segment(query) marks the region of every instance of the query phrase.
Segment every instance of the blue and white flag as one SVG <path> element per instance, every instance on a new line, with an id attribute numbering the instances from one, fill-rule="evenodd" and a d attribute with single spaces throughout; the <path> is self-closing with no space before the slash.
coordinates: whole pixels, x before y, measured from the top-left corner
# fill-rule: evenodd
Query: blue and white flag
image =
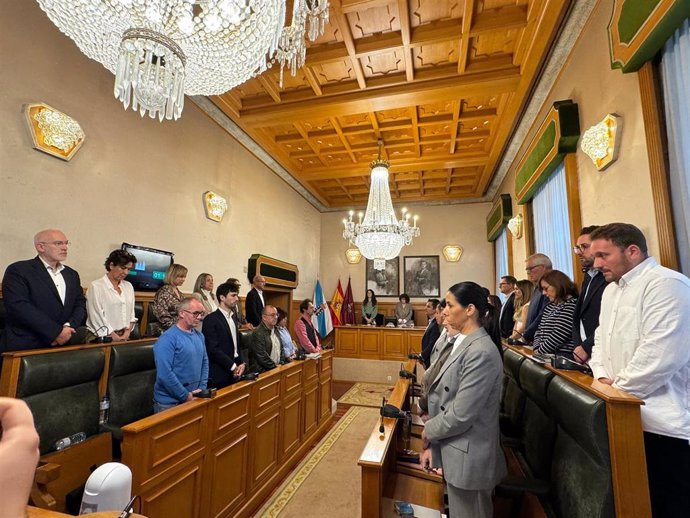
<path id="1" fill-rule="evenodd" d="M 313 297 L 313 302 L 319 314 L 315 313 L 312 317 L 312 322 L 314 326 L 318 331 L 320 336 L 323 337 L 327 336 L 333 329 L 333 325 L 330 313 L 327 305 L 322 308 L 320 306 L 326 303 L 322 288 L 318 279 L 317 280 Z"/>

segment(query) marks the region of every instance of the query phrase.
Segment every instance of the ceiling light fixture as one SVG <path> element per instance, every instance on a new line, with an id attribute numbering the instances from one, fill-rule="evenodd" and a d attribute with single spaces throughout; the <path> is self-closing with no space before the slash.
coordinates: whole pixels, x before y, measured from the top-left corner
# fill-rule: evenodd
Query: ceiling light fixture
<path id="1" fill-rule="evenodd" d="M 280 64 L 280 83 L 282 88 L 283 69 L 288 66 L 293 76 L 306 60 L 306 36 L 312 41 L 322 33 L 328 20 L 329 0 L 294 0 L 290 25 L 286 27 L 286 0 L 82 0 L 38 0 L 39 5 L 58 28 L 73 40 L 85 55 L 101 63 L 115 75 L 114 95 L 124 105 L 158 120 L 179 118 L 183 109 L 185 95 L 219 95 L 264 72 L 276 62 Z"/>
<path id="2" fill-rule="evenodd" d="M 343 219 L 344 228 L 343 238 L 355 243 L 363 256 L 374 261 L 374 268 L 380 270 L 385 268 L 385 261 L 397 257 L 403 246 L 411 244 L 413 238 L 420 236 L 420 230 L 417 226 L 418 217 L 414 215 L 412 226 L 409 221 L 411 215 L 405 208 L 401 208 L 401 219 L 397 220 L 393 207 L 389 187 L 389 162 L 381 158 L 382 141 L 378 140 L 378 157 L 370 164 L 371 172 L 371 184 L 366 212 L 363 220 L 360 212 L 358 224 L 353 221 L 354 211 L 349 211 L 349 219 Z"/>

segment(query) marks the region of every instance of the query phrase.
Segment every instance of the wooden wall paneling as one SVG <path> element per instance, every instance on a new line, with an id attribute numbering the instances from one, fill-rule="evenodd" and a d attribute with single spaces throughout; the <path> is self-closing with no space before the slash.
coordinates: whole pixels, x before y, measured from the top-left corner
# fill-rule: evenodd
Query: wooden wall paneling
<path id="1" fill-rule="evenodd" d="M 303 385 L 303 369 L 301 365 L 293 362 L 290 366 L 291 368 L 287 369 L 282 375 L 282 386 L 281 391 L 282 395 L 282 399 L 288 398 L 300 393 Z"/>
<path id="2" fill-rule="evenodd" d="M 264 373 L 260 374 L 259 378 L 253 385 L 251 401 L 252 403 L 252 416 L 254 417 L 279 402 L 281 394 L 281 377 L 278 371 L 269 371 Z"/>
<path id="3" fill-rule="evenodd" d="M 319 402 L 318 398 L 319 390 L 318 378 L 312 382 L 305 385 L 302 398 L 303 398 L 303 413 L 304 417 L 303 424 L 303 435 L 308 436 L 315 432 L 318 426 L 319 416 Z"/>
<path id="4" fill-rule="evenodd" d="M 319 382 L 319 421 L 320 423 L 331 415 L 332 395 L 332 361 L 330 357 L 320 359 Z"/>
<path id="5" fill-rule="evenodd" d="M 639 84 L 650 172 L 653 201 L 659 245 L 659 261 L 662 265 L 675 270 L 679 270 L 679 263 L 670 195 L 669 184 L 669 178 L 667 141 L 658 72 L 653 62 L 646 62 L 638 71 Z"/>
<path id="6" fill-rule="evenodd" d="M 250 415 L 251 407 L 250 403 L 251 385 L 247 385 L 233 390 L 221 389 L 211 403 L 210 424 L 209 429 L 211 442 L 219 440 L 224 435 L 231 432 L 238 427 L 248 422 Z"/>
<path id="7" fill-rule="evenodd" d="M 202 496 L 202 482 L 204 455 L 198 454 L 189 465 L 184 465 L 182 469 L 176 470 L 161 479 L 143 486 L 140 491 L 133 491 L 141 496 L 141 513 L 146 516 L 155 517 L 182 516 L 190 518 L 200 518 L 207 515 L 203 513 L 209 502 L 203 502 Z"/>
<path id="8" fill-rule="evenodd" d="M 382 351 L 384 360 L 397 360 L 406 358 L 407 354 L 407 350 L 405 342 L 405 334 L 403 331 L 391 330 L 391 331 L 382 333 Z"/>
<path id="9" fill-rule="evenodd" d="M 300 445 L 302 436 L 302 428 L 303 400 L 299 392 L 284 400 L 280 407 L 281 417 L 280 450 L 280 459 L 288 458 Z"/>
<path id="10" fill-rule="evenodd" d="M 359 353 L 359 329 L 353 328 L 339 327 L 336 336 L 336 343 L 335 348 L 337 356 L 342 357 L 357 357 Z"/>
<path id="11" fill-rule="evenodd" d="M 318 378 L 319 370 L 319 365 L 317 361 L 313 360 L 305 360 L 303 366 L 303 373 L 304 385 L 310 385 L 316 383 Z"/>
<path id="12" fill-rule="evenodd" d="M 258 416 L 253 416 L 250 440 L 250 478 L 249 482 L 251 491 L 261 485 L 278 468 L 279 460 L 280 416 L 280 405 L 276 404 L 265 410 Z"/>
<path id="13" fill-rule="evenodd" d="M 404 359 L 407 359 L 407 354 L 412 352 L 421 353 L 422 345 L 422 339 L 426 329 L 422 330 L 410 330 L 405 333 Z"/>
<path id="14" fill-rule="evenodd" d="M 361 329 L 359 335 L 359 358 L 379 359 L 383 359 L 381 341 L 381 333 L 375 329 Z"/>
<path id="15" fill-rule="evenodd" d="M 232 516 L 233 511 L 243 504 L 248 494 L 248 479 L 249 441 L 250 425 L 247 421 L 215 443 L 208 459 L 209 468 L 206 473 L 206 480 L 204 484 L 204 500 L 209 502 L 209 517 L 214 518 Z"/>

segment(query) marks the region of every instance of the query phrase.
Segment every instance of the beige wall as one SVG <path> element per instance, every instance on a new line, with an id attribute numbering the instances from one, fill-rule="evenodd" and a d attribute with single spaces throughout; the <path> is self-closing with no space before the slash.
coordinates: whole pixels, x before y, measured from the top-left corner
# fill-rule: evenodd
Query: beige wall
<path id="1" fill-rule="evenodd" d="M 67 263 L 79 270 L 84 286 L 103 273 L 102 263 L 108 252 L 124 241 L 175 251 L 177 260 L 191 270 L 184 288 L 190 290 L 197 275 L 203 271 L 213 273 L 217 282 L 231 276 L 242 278 L 250 254 L 260 253 L 299 265 L 301 282 L 294 297 L 311 296 L 319 265 L 320 217 L 312 206 L 209 119 L 188 98 L 180 121 L 159 123 L 126 110 L 112 96 L 114 76 L 103 67 L 85 57 L 70 40 L 57 30 L 33 1 L 3 2 L 0 54 L 3 72 L 0 76 L 0 118 L 3 122 L 0 155 L 0 272 L 13 261 L 33 256 L 32 236 L 39 228 L 56 227 L 63 229 L 73 243 Z M 23 103 L 42 101 L 78 119 L 87 136 L 85 144 L 71 162 L 64 162 L 33 149 L 22 111 Z M 227 196 L 231 208 L 221 224 L 205 219 L 201 194 L 212 189 Z"/>
<path id="2" fill-rule="evenodd" d="M 472 204 L 444 206 L 410 207 L 411 213 L 419 215 L 421 234 L 410 247 L 404 247 L 400 255 L 401 287 L 402 283 L 403 257 L 407 256 L 426 255 L 440 255 L 440 272 L 441 294 L 454 283 L 466 280 L 472 280 L 495 291 L 493 247 L 486 239 L 486 217 L 492 205 L 485 203 Z M 349 265 L 346 261 L 344 253 L 348 246 L 348 242 L 342 238 L 342 220 L 347 214 L 346 210 L 338 213 L 327 213 L 322 215 L 321 236 L 321 280 L 326 298 L 330 300 L 336 287 L 339 275 L 345 291 L 349 275 L 352 279 L 353 298 L 357 301 L 364 299 L 365 287 L 365 259 L 356 265 Z M 442 254 L 442 248 L 448 244 L 458 244 L 464 248 L 464 253 L 459 262 L 455 263 L 446 262 Z M 425 300 L 420 298 L 412 302 Z M 395 299 L 382 299 L 388 301 Z"/>
<path id="3" fill-rule="evenodd" d="M 658 254 L 658 241 L 653 204 L 637 74 L 623 74 L 618 70 L 611 70 L 608 51 L 607 28 L 612 10 L 612 0 L 602 0 L 596 8 L 547 100 L 537 121 L 538 126 L 555 100 L 571 99 L 578 103 L 582 133 L 598 122 L 608 113 L 616 113 L 622 117 L 623 125 L 619 159 L 603 172 L 598 172 L 588 157 L 578 148 L 576 155 L 580 189 L 582 225 L 601 224 L 619 221 L 635 224 L 645 233 L 652 254 Z M 513 240 L 513 265 L 517 278 L 524 278 L 525 239 Z M 514 178 L 515 171 L 513 166 L 498 192 L 510 192 L 514 199 Z M 524 207 L 517 206 L 514 201 L 513 212 L 522 211 Z"/>

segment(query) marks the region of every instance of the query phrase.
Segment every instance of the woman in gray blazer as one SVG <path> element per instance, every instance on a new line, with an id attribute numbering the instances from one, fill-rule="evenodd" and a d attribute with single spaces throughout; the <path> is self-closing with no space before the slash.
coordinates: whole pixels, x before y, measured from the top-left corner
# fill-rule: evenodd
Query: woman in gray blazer
<path id="1" fill-rule="evenodd" d="M 493 514 L 491 495 L 495 486 L 506 473 L 506 466 L 499 439 L 499 409 L 502 375 L 502 364 L 497 312 L 488 302 L 482 288 L 474 282 L 462 282 L 451 287 L 446 296 L 446 324 L 459 332 L 450 352 L 436 361 L 443 362 L 433 380 L 429 380 L 428 405 L 429 417 L 423 433 L 424 447 L 420 460 L 424 468 L 442 468 L 449 498 L 450 517 L 492 518 Z"/>

